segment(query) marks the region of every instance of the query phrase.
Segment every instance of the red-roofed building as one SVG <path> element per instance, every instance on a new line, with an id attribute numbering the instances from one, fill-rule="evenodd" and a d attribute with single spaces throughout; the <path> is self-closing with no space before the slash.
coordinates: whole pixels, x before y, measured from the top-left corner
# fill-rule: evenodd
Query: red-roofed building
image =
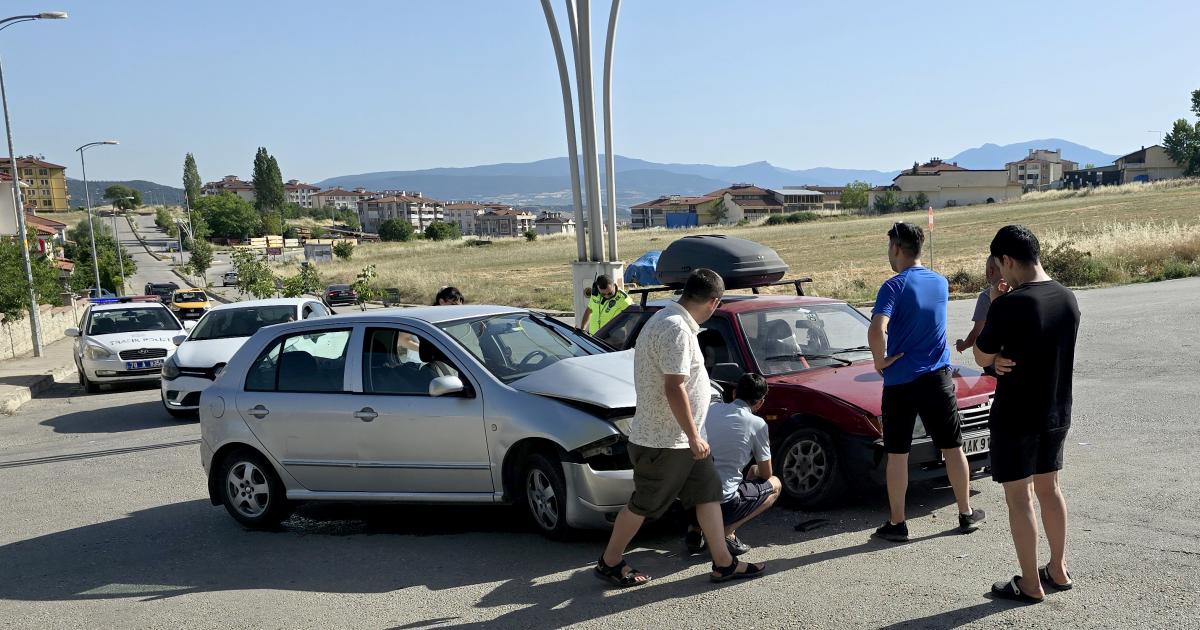
<path id="1" fill-rule="evenodd" d="M 208 196 L 218 195 L 227 192 L 235 195 L 245 200 L 253 203 L 256 198 L 255 191 L 252 183 L 240 180 L 239 176 L 233 175 L 227 175 L 218 181 L 205 183 L 201 189 L 201 196 Z"/>
<path id="2" fill-rule="evenodd" d="M 340 209 L 357 209 L 359 201 L 374 196 L 361 188 L 349 191 L 336 187 L 315 193 L 311 197 L 314 208 L 328 207 Z"/>
<path id="3" fill-rule="evenodd" d="M 407 220 L 417 231 L 423 231 L 429 224 L 443 219 L 443 204 L 439 201 L 424 197 L 421 193 L 412 191 L 388 191 L 392 194 L 361 199 L 356 204 L 362 231 L 372 233 L 378 233 L 379 227 L 383 222 L 392 219 Z"/>
<path id="4" fill-rule="evenodd" d="M 284 186 L 287 202 L 294 203 L 304 208 L 313 208 L 313 203 L 312 196 L 320 190 L 319 187 L 293 179 L 287 181 Z"/>
<path id="5" fill-rule="evenodd" d="M 25 208 L 37 212 L 57 212 L 70 210 L 70 198 L 67 192 L 65 171 L 66 167 L 46 161 L 38 157 L 28 156 L 16 159 L 20 179 L 23 184 L 22 192 Z M 0 175 L 11 175 L 11 163 L 9 157 L 1 157 L 0 162 Z"/>
<path id="6" fill-rule="evenodd" d="M 535 215 L 529 211 L 511 209 L 503 210 L 489 210 L 477 218 L 477 224 L 479 228 L 478 236 L 489 237 L 520 237 L 526 232 L 534 228 Z"/>
<path id="7" fill-rule="evenodd" d="M 733 184 L 735 185 L 708 193 L 708 196 L 721 197 L 725 210 L 722 223 L 736 223 L 744 219 L 751 221 L 763 220 L 774 214 L 781 214 L 785 212 L 784 204 L 778 199 L 775 191 L 750 184 Z"/>
<path id="8" fill-rule="evenodd" d="M 512 210 L 511 205 L 501 204 L 484 203 L 469 201 L 458 201 L 445 204 L 444 209 L 444 221 L 459 224 L 461 233 L 465 235 L 478 235 L 478 218 L 489 211 Z"/>
<path id="9" fill-rule="evenodd" d="M 660 197 L 654 200 L 631 206 L 631 228 L 638 229 L 657 227 L 689 227 L 716 223 L 715 207 L 721 200 L 721 196 L 692 196 L 671 195 Z"/>

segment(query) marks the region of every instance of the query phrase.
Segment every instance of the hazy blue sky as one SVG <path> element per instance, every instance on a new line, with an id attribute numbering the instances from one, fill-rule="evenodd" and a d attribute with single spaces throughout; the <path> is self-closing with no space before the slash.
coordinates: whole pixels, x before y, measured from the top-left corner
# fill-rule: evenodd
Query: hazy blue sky
<path id="1" fill-rule="evenodd" d="M 0 33 L 18 153 L 41 153 L 80 176 L 76 145 L 115 137 L 122 146 L 89 150 L 89 176 L 95 179 L 147 179 L 178 186 L 184 153 L 194 152 L 205 181 L 233 172 L 248 178 L 257 145 L 276 155 L 286 177 L 311 181 L 351 173 L 541 159 L 566 154 L 560 92 L 549 38 L 537 0 L 313 1 L 7 0 L 1 17 L 45 10 L 67 10 L 70 20 L 20 23 Z M 622 6 L 615 63 L 615 152 L 648 160 L 731 164 L 763 160 L 791 168 L 826 166 L 890 169 L 980 145 L 1058 136 L 1116 154 L 1158 141 L 1153 133 L 1187 113 L 1190 90 L 1200 88 L 1200 1 L 1151 2 L 838 2 L 694 0 L 626 0 Z M 599 2 L 593 18 L 602 31 L 609 7 Z M 597 39 L 596 60 L 602 59 L 602 33 Z"/>

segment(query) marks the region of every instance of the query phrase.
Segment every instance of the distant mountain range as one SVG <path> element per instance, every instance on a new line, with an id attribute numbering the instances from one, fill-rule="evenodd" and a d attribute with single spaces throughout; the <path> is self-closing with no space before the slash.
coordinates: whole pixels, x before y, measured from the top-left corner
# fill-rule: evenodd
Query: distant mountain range
<path id="1" fill-rule="evenodd" d="M 505 163 L 455 168 L 437 168 L 409 171 L 386 171 L 331 177 L 315 184 L 324 188 L 339 186 L 348 189 L 363 187 L 369 190 L 414 190 L 439 200 L 465 199 L 493 201 L 528 206 L 565 206 L 571 203 L 568 160 L 565 156 L 524 163 Z M 879 186 L 890 182 L 901 170 L 887 171 L 831 168 L 823 167 L 795 170 L 778 167 L 764 161 L 734 166 L 679 163 L 659 163 L 617 155 L 615 159 L 618 207 L 626 207 L 668 194 L 699 195 L 737 183 L 750 183 L 769 188 L 806 185 L 839 186 L 857 179 Z M 1065 140 L 1051 138 L 1004 145 L 987 144 L 961 152 L 945 160 L 973 169 L 1000 169 L 1007 162 L 1022 159 L 1033 148 L 1062 149 L 1063 158 L 1081 163 L 1109 164 L 1117 157 Z"/>
<path id="2" fill-rule="evenodd" d="M 89 180 L 88 185 L 91 195 L 91 201 L 94 206 L 107 205 L 103 198 L 104 190 L 115 183 L 140 191 L 145 205 L 157 205 L 163 203 L 174 205 L 184 205 L 184 190 L 144 180 L 112 181 L 95 181 Z M 73 207 L 81 207 L 85 205 L 85 193 L 83 180 L 67 178 L 68 193 Z"/>

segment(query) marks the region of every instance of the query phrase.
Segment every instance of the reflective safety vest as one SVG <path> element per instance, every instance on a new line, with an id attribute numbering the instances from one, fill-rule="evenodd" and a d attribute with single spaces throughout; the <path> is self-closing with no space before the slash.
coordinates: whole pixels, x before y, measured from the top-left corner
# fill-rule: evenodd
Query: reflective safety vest
<path id="1" fill-rule="evenodd" d="M 594 295 L 589 298 L 588 307 L 591 312 L 588 323 L 588 333 L 594 335 L 601 328 L 633 303 L 625 291 L 618 289 L 612 298 L 605 299 L 601 294 Z"/>

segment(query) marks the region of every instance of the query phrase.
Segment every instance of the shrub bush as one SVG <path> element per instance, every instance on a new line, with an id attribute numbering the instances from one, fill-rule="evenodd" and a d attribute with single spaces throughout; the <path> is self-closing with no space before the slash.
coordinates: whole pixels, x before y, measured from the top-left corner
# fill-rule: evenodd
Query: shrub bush
<path id="1" fill-rule="evenodd" d="M 791 224 L 809 222 L 821 219 L 820 215 L 810 211 L 803 211 L 792 213 L 786 216 L 786 222 Z"/>
<path id="2" fill-rule="evenodd" d="M 1086 286 L 1117 281 L 1120 275 L 1119 270 L 1106 261 L 1092 256 L 1091 252 L 1084 252 L 1074 247 L 1072 241 L 1061 241 L 1044 250 L 1042 254 L 1043 267 L 1052 278 L 1067 286 Z"/>
<path id="3" fill-rule="evenodd" d="M 412 240 L 415 231 L 410 222 L 405 220 L 393 218 L 385 220 L 379 227 L 378 232 L 381 240 L 387 242 L 406 242 Z"/>
<path id="4" fill-rule="evenodd" d="M 981 274 L 974 274 L 964 269 L 960 268 L 946 277 L 948 281 L 951 293 L 977 293 L 983 290 L 986 286 L 986 278 Z"/>

